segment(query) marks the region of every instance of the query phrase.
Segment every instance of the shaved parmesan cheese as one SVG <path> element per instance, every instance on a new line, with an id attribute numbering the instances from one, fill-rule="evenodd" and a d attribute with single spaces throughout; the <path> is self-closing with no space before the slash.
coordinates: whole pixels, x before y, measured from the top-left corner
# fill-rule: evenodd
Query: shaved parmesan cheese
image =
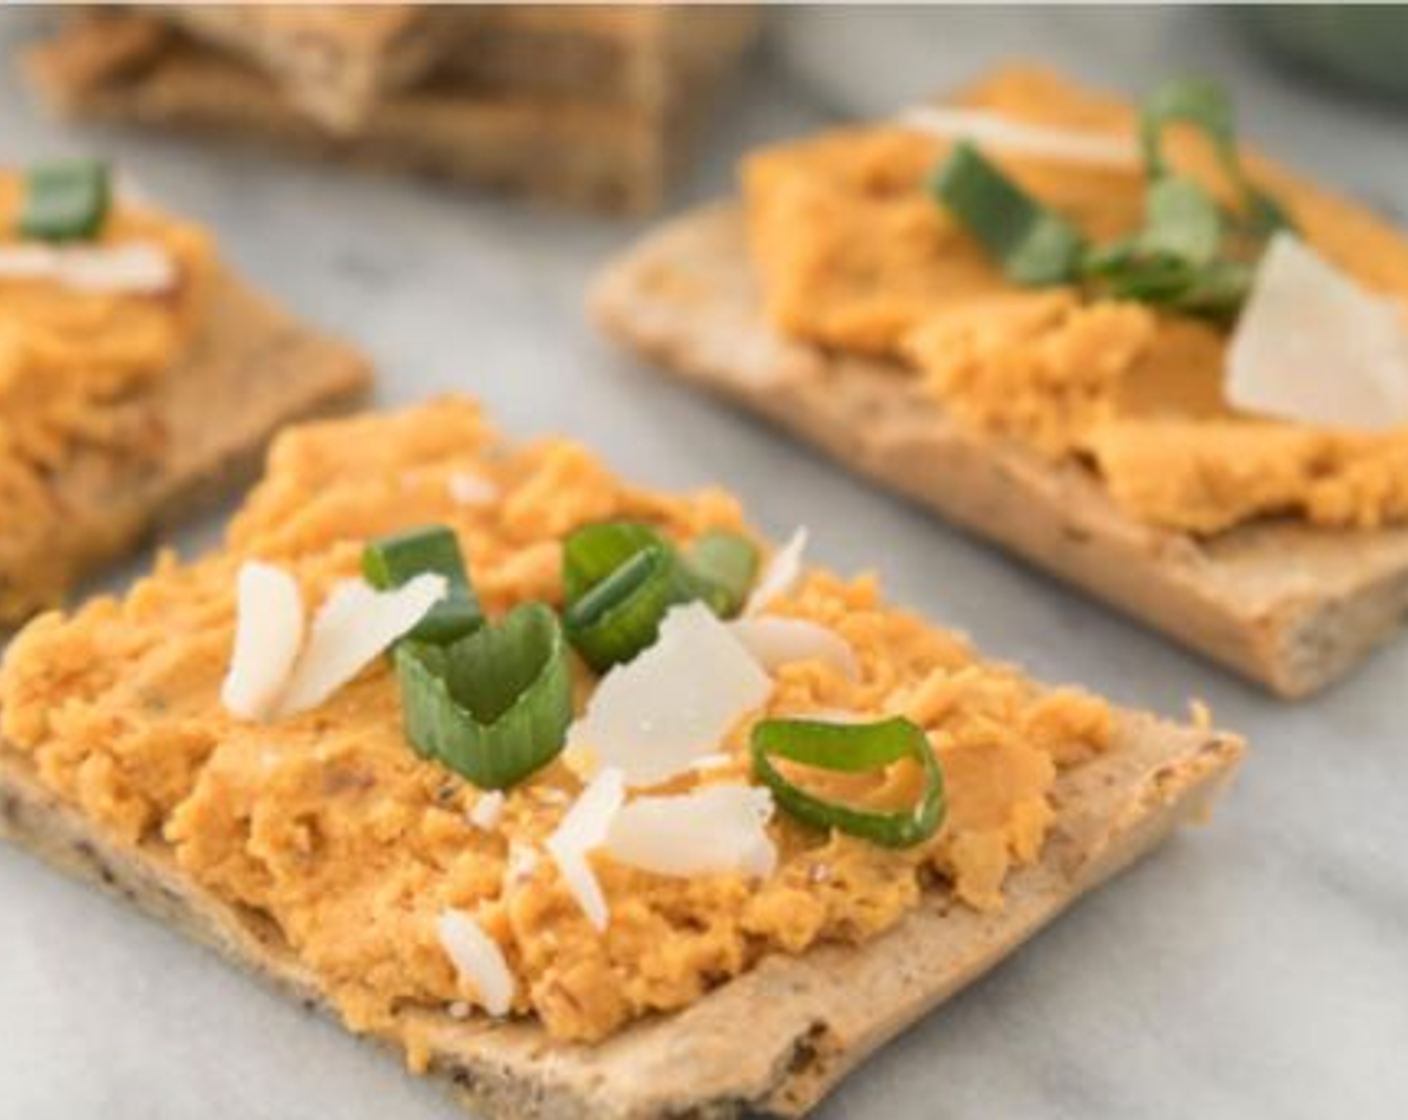
<path id="1" fill-rule="evenodd" d="M 243 563 L 237 578 L 237 622 L 231 661 L 221 689 L 221 701 L 231 713 L 247 720 L 268 719 L 289 677 L 304 638 L 304 609 L 299 587 L 292 575 L 268 563 L 250 561 Z"/>
<path id="2" fill-rule="evenodd" d="M 618 769 L 604 769 L 586 786 L 546 843 L 567 887 L 577 900 L 592 926 L 599 931 L 605 931 L 609 920 L 609 910 L 604 894 L 586 857 L 588 852 L 604 843 L 613 819 L 623 803 L 625 791 L 624 776 Z"/>
<path id="3" fill-rule="evenodd" d="M 1315 425 L 1372 431 L 1408 424 L 1408 327 L 1401 307 L 1365 289 L 1293 235 L 1279 232 L 1272 241 L 1259 266 L 1249 300 L 1240 315 L 1229 346 L 1226 397 L 1233 406 L 1244 411 Z"/>
<path id="4" fill-rule="evenodd" d="M 449 475 L 447 485 L 452 500 L 458 505 L 474 507 L 492 504 L 499 496 L 499 490 L 492 482 L 480 476 L 466 472 L 455 471 Z"/>
<path id="5" fill-rule="evenodd" d="M 335 586 L 315 617 L 309 638 L 275 711 L 278 716 L 290 716 L 318 706 L 396 640 L 414 627 L 449 590 L 445 577 L 432 573 L 421 573 L 397 589 L 378 591 L 362 580 L 347 580 Z"/>
<path id="6" fill-rule="evenodd" d="M 116 245 L 55 245 L 15 244 L 0 246 L 0 280 L 39 280 L 52 281 L 79 291 L 97 293 L 161 294 L 173 288 L 177 279 L 176 265 L 164 248 L 151 242 L 130 242 Z"/>
<path id="7" fill-rule="evenodd" d="M 658 640 L 631 661 L 614 667 L 600 682 L 582 717 L 569 728 L 568 741 L 574 757 L 593 758 L 602 766 L 619 769 L 630 786 L 652 786 L 688 769 L 697 758 L 716 751 L 727 732 L 746 714 L 763 704 L 772 690 L 771 680 L 740 642 L 707 606 L 694 602 L 672 608 L 661 623 Z"/>
<path id="8" fill-rule="evenodd" d="M 704 755 L 694 760 L 691 764 L 690 769 L 699 773 L 722 768 L 732 764 L 734 756 L 721 752 Z"/>
<path id="9" fill-rule="evenodd" d="M 496 828 L 502 817 L 505 800 L 504 793 L 498 789 L 481 794 L 469 812 L 469 820 L 476 827 L 485 831 L 490 831 Z"/>
<path id="10" fill-rule="evenodd" d="M 461 911 L 447 910 L 437 918 L 437 932 L 442 947 L 454 966 L 461 983 L 473 988 L 486 1011 L 495 1016 L 504 1016 L 511 1008 L 515 987 L 514 979 L 499 944 L 484 932 L 473 917 Z"/>
<path id="11" fill-rule="evenodd" d="M 729 624 L 730 630 L 765 668 L 770 671 L 790 662 L 815 659 L 828 663 L 853 680 L 860 677 L 860 667 L 851 644 L 830 628 L 808 620 L 770 616 L 738 619 Z"/>
<path id="12" fill-rule="evenodd" d="M 539 861 L 539 853 L 529 845 L 515 840 L 510 845 L 504 873 L 502 892 L 506 893 L 530 879 L 537 868 Z"/>
<path id="13" fill-rule="evenodd" d="M 769 605 L 776 598 L 790 591 L 800 577 L 802 557 L 808 538 L 808 530 L 803 526 L 797 529 L 787 543 L 773 555 L 750 595 L 742 614 L 748 615 L 755 614 Z"/>
<path id="14" fill-rule="evenodd" d="M 655 873 L 681 877 L 709 874 L 740 874 L 761 879 L 770 876 L 776 865 L 777 852 L 765 828 L 774 808 L 769 790 L 743 785 L 723 784 L 705 787 L 680 796 L 643 797 L 630 802 L 614 816 L 603 850 L 618 862 Z"/>
<path id="15" fill-rule="evenodd" d="M 899 118 L 902 124 L 945 140 L 968 140 L 980 146 L 1019 155 L 1068 162 L 1136 169 L 1141 159 L 1135 139 L 1098 133 L 1041 126 L 988 110 L 951 106 L 917 106 L 904 111 Z"/>

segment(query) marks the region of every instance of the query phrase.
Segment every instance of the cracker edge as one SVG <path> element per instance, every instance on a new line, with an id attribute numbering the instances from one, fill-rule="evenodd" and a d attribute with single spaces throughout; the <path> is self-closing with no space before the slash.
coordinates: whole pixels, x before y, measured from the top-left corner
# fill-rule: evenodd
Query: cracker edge
<path id="1" fill-rule="evenodd" d="M 754 1109 L 791 1117 L 803 1114 L 874 1050 L 991 968 L 1082 895 L 1142 857 L 1183 821 L 1203 818 L 1234 772 L 1245 750 L 1241 740 L 1225 733 L 1167 724 L 1141 713 L 1122 713 L 1118 748 L 1061 775 L 1055 793 L 1061 811 L 1040 863 L 1010 877 L 1003 911 L 979 915 L 935 890 L 893 930 L 859 947 L 825 946 L 798 957 L 775 956 L 681 1012 L 646 1019 L 597 1047 L 554 1043 L 533 1025 L 457 1021 L 431 1010 L 412 1013 L 432 1051 L 431 1075 L 446 1083 L 462 1104 L 495 1117 L 564 1120 L 644 1120 L 657 1117 L 735 1117 Z M 27 756 L 0 741 L 0 833 L 58 868 L 128 899 L 152 916 L 333 1020 L 338 1018 L 267 917 L 229 904 L 183 880 L 166 845 L 152 841 L 135 848 L 105 837 L 80 811 L 57 800 L 35 778 Z M 858 988 L 869 995 L 860 1007 L 852 997 Z"/>

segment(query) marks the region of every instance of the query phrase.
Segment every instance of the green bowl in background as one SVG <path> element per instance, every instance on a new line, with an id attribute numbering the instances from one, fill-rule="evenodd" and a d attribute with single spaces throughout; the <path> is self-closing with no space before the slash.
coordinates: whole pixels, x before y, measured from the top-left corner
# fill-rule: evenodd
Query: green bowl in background
<path id="1" fill-rule="evenodd" d="M 1263 44 L 1284 57 L 1360 86 L 1408 99 L 1408 4 L 1358 5 L 1311 4 L 1307 5 L 1274 5 L 1239 9 L 1244 24 Z"/>

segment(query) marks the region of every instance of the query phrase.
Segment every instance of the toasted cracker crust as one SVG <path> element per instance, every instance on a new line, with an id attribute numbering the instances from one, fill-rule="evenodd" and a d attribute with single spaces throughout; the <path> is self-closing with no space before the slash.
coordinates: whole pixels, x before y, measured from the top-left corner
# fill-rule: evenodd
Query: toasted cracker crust
<path id="1" fill-rule="evenodd" d="M 1017 445 L 960 432 L 910 374 L 894 365 L 824 351 L 780 336 L 766 323 L 739 209 L 716 204 L 667 223 L 605 269 L 594 285 L 590 305 L 604 329 L 674 373 L 745 406 L 828 452 L 840 461 L 980 536 L 990 539 L 1285 697 L 1305 697 L 1343 675 L 1395 632 L 1408 613 L 1408 528 L 1362 531 L 1321 529 L 1289 520 L 1262 521 L 1203 540 L 1138 523 L 1116 507 L 1092 472 L 1078 463 L 1054 464 Z"/>
<path id="2" fill-rule="evenodd" d="M 1053 795 L 1059 816 L 1040 863 L 1010 876 L 1002 911 L 980 915 L 936 888 L 889 933 L 858 947 L 829 944 L 798 957 L 774 956 L 680 1012 L 644 1020 L 597 1046 L 557 1043 L 531 1022 L 458 1021 L 435 1009 L 407 1010 L 404 1021 L 423 1038 L 432 1055 L 430 1071 L 469 1107 L 513 1120 L 649 1120 L 668 1117 L 734 1117 L 753 1109 L 801 1116 L 867 1055 L 1005 957 L 1082 894 L 1145 854 L 1179 823 L 1202 816 L 1241 760 L 1243 743 L 1225 734 L 1161 722 L 1144 714 L 1122 713 L 1111 750 L 1060 775 Z M 0 742 L 0 833 L 64 870 L 100 884 L 304 1002 L 333 1016 L 315 977 L 302 967 L 272 922 L 257 912 L 223 902 L 182 876 L 170 847 L 154 837 L 136 846 L 116 840 L 41 786 L 25 754 Z"/>
<path id="3" fill-rule="evenodd" d="M 524 194 L 537 199 L 597 209 L 642 212 L 659 204 L 709 96 L 750 40 L 754 24 L 745 12 L 724 12 L 692 31 L 679 50 L 680 66 L 672 70 L 674 96 L 647 106 L 600 103 L 580 98 L 484 95 L 433 82 L 379 101 L 352 132 L 330 133 L 287 100 L 274 83 L 249 65 L 203 46 L 142 13 L 105 9 L 65 23 L 54 39 L 30 52 L 27 71 L 47 104 L 66 116 L 166 128 L 265 144 L 307 156 L 460 181 Z"/>
<path id="4" fill-rule="evenodd" d="M 254 477 L 269 439 L 283 424 L 337 411 L 361 399 L 370 382 L 370 366 L 351 348 L 297 322 L 224 270 L 215 276 L 205 320 L 183 359 L 157 382 L 144 406 L 166 438 L 155 461 L 117 461 L 98 451 L 80 450 L 50 482 L 64 516 L 31 552 L 10 557 L 11 569 L 0 563 L 0 627 L 15 624 L 46 606 L 83 576 L 134 549 L 146 536 L 172 526 Z M 41 557 L 42 587 L 21 582 L 16 576 Z"/>

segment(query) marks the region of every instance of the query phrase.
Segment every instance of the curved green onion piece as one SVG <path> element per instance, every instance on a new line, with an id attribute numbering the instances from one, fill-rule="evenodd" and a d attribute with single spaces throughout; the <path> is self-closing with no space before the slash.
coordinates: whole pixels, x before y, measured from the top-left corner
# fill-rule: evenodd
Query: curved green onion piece
<path id="1" fill-rule="evenodd" d="M 670 607 L 691 597 L 673 550 L 661 542 L 644 545 L 574 602 L 568 603 L 562 621 L 571 644 L 589 665 L 599 672 L 629 660 L 656 641 L 661 620 Z"/>
<path id="2" fill-rule="evenodd" d="M 930 184 L 932 193 L 945 205 L 1000 263 L 1005 274 L 1017 284 L 1036 286 L 1063 283 L 1075 277 L 1084 249 L 1084 240 L 1078 230 L 1063 217 L 1038 202 L 967 141 L 956 142 L 946 160 L 936 170 Z"/>
<path id="3" fill-rule="evenodd" d="M 486 625 L 468 636 L 444 645 L 403 639 L 394 650 L 407 737 L 420 755 L 435 759 L 485 790 L 511 787 L 549 762 L 562 750 L 573 715 L 571 670 L 556 615 L 542 603 L 520 604 L 499 623 Z"/>
<path id="4" fill-rule="evenodd" d="M 701 535 L 686 550 L 684 561 L 690 575 L 701 584 L 702 596 L 718 616 L 725 618 L 733 617 L 741 611 L 756 578 L 759 566 L 759 552 L 753 542 L 739 534 L 724 530 L 712 530 Z"/>
<path id="5" fill-rule="evenodd" d="M 37 164 L 27 170 L 24 181 L 24 198 L 18 224 L 20 236 L 29 239 L 51 241 L 85 240 L 95 238 L 100 231 L 110 206 L 111 190 L 107 165 L 100 160 L 79 158 L 58 160 Z"/>
<path id="6" fill-rule="evenodd" d="M 430 572 L 444 576 L 448 582 L 448 592 L 407 635 L 411 639 L 435 643 L 449 642 L 473 632 L 483 624 L 482 610 L 469 580 L 457 536 L 446 526 L 425 526 L 382 537 L 367 544 L 362 557 L 363 574 L 371 585 L 381 591 L 398 587 L 421 573 Z"/>
<path id="7" fill-rule="evenodd" d="M 779 804 L 794 817 L 819 829 L 836 829 L 894 849 L 918 844 L 936 834 L 945 816 L 944 783 L 939 763 L 921 728 L 901 716 L 866 724 L 842 724 L 802 719 L 770 719 L 757 722 L 751 733 L 751 750 L 754 772 L 770 788 Z M 809 793 L 783 776 L 771 761 L 775 757 L 827 770 L 854 773 L 877 769 L 906 757 L 919 761 L 924 773 L 924 792 L 919 804 L 909 811 L 870 811 L 832 802 Z"/>
<path id="8" fill-rule="evenodd" d="M 568 536 L 563 549 L 564 627 L 572 645 L 598 673 L 630 659 L 656 641 L 661 620 L 672 605 L 702 598 L 718 614 L 726 618 L 741 609 L 758 568 L 757 548 L 743 536 L 721 530 L 703 534 L 682 556 L 664 536 L 650 526 L 626 520 L 587 525 Z"/>
<path id="9" fill-rule="evenodd" d="M 1156 88 L 1143 102 L 1140 117 L 1140 142 L 1147 173 L 1154 182 L 1170 174 L 1162 148 L 1164 130 L 1170 124 L 1182 122 L 1197 128 L 1209 141 L 1224 172 L 1241 194 L 1253 227 L 1258 234 L 1264 236 L 1281 229 L 1294 229 L 1291 218 L 1277 200 L 1250 181 L 1241 163 L 1236 144 L 1232 104 L 1226 90 L 1216 83 L 1200 78 L 1187 77 L 1168 81 Z"/>

